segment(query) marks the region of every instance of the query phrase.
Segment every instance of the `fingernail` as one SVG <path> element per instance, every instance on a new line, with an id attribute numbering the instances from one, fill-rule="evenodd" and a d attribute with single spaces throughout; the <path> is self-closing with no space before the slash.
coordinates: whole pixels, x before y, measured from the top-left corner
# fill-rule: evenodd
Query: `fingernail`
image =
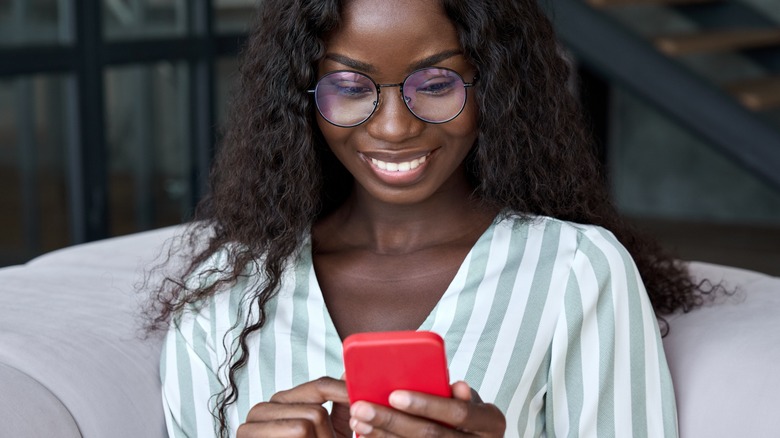
<path id="1" fill-rule="evenodd" d="M 401 391 L 395 391 L 389 396 L 389 401 L 392 406 L 396 408 L 408 408 L 411 404 L 411 399 L 408 393 Z"/>
<path id="2" fill-rule="evenodd" d="M 371 425 L 357 421 L 355 419 L 354 424 L 350 423 L 351 425 L 352 430 L 356 433 L 360 435 L 366 435 L 370 434 L 373 430 L 373 428 Z"/>
<path id="3" fill-rule="evenodd" d="M 369 404 L 357 402 L 350 407 L 350 414 L 359 420 L 364 421 L 372 421 L 375 415 L 375 411 Z"/>

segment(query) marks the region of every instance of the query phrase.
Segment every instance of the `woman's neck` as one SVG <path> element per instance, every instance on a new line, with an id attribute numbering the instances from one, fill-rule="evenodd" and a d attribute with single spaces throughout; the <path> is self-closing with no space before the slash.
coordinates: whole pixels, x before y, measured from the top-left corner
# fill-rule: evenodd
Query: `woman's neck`
<path id="1" fill-rule="evenodd" d="M 357 186 L 345 203 L 330 215 L 317 223 L 313 232 L 313 237 L 318 247 L 324 250 L 349 247 L 360 248 L 379 254 L 403 254 L 434 246 L 478 237 L 492 221 L 497 212 L 484 206 L 480 201 L 473 196 L 471 187 L 465 183 L 446 188 L 420 203 L 399 205 L 384 203 L 372 197 Z"/>

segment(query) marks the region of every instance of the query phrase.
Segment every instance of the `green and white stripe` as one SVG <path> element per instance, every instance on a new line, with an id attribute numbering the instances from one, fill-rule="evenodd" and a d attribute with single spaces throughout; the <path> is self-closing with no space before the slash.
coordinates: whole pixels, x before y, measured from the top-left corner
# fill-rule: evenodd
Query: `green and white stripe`
<path id="1" fill-rule="evenodd" d="M 531 221 L 514 218 L 497 219 L 471 249 L 448 288 L 419 329 L 437 332 L 445 339 L 451 380 L 464 380 L 479 392 L 484 401 L 494 403 L 507 415 L 507 436 L 675 437 L 677 433 L 674 393 L 653 312 L 634 262 L 612 234 L 604 229 L 541 217 Z M 325 375 L 339 378 L 343 372 L 341 342 L 325 306 L 312 263 L 309 242 L 285 273 L 279 294 L 267 305 L 268 324 L 248 339 L 251 354 L 247 366 L 238 373 L 239 399 L 230 409 L 229 419 L 234 432 L 254 404 L 269 399 L 274 393 Z M 223 364 L 246 318 L 257 318 L 250 310 L 250 292 L 260 279 L 255 276 L 212 298 L 201 310 L 180 315 L 170 329 L 161 360 L 164 400 L 170 436 L 203 437 L 215 435 L 211 396 L 221 389 L 217 376 L 226 379 Z M 217 254 L 207 266 L 212 267 L 226 263 L 224 254 Z"/>

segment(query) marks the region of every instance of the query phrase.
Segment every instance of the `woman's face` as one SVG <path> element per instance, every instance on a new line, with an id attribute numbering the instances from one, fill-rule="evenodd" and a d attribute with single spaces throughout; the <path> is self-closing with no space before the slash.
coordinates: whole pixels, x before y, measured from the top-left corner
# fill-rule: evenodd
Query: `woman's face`
<path id="1" fill-rule="evenodd" d="M 356 189 L 363 191 L 373 198 L 390 204 L 409 204 L 418 203 L 448 190 L 462 190 L 467 187 L 464 160 L 477 138 L 477 109 L 472 89 L 468 89 L 465 108 L 454 120 L 440 124 L 430 124 L 416 118 L 405 106 L 398 87 L 381 88 L 378 108 L 366 122 L 351 128 L 336 127 L 317 115 L 318 125 L 331 149 L 356 180 Z M 378 84 L 398 84 L 412 72 L 422 67 L 443 67 L 456 71 L 466 83 L 473 81 L 476 71 L 463 57 L 455 28 L 437 2 L 413 0 L 374 1 L 366 0 L 347 1 L 344 8 L 341 27 L 326 39 L 326 55 L 319 65 L 319 77 L 337 70 L 352 70 L 368 75 Z"/>

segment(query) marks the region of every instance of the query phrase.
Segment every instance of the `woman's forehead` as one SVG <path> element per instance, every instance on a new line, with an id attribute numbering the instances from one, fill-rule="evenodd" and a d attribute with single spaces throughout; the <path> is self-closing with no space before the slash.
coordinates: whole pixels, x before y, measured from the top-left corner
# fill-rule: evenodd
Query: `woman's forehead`
<path id="1" fill-rule="evenodd" d="M 436 1 L 404 0 L 350 0 L 343 6 L 341 25 L 326 38 L 326 51 L 373 64 L 383 64 L 388 61 L 405 62 L 424 58 L 443 51 L 460 50 L 458 35 L 454 25 L 446 15 L 440 3 Z"/>
<path id="2" fill-rule="evenodd" d="M 442 26 L 454 30 L 454 26 L 447 16 L 439 2 L 435 1 L 405 0 L 352 0 L 344 4 L 342 11 L 341 24 L 334 34 L 347 33 L 351 36 L 379 36 L 383 33 L 396 38 L 403 38 L 408 35 L 436 33 L 442 33 Z M 439 32 L 430 32 L 435 30 Z"/>

